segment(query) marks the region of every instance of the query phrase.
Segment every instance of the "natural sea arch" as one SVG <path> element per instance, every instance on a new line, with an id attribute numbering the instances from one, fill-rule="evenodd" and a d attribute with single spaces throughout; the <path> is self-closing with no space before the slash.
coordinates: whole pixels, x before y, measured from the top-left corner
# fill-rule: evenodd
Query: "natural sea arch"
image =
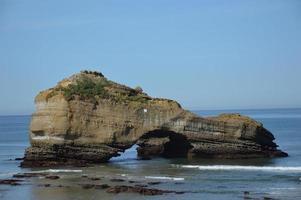
<path id="1" fill-rule="evenodd" d="M 133 151 L 136 151 L 136 157 L 143 159 L 149 159 L 152 157 L 158 156 L 167 158 L 180 157 L 187 157 L 188 153 L 192 146 L 185 136 L 176 132 L 167 130 L 160 129 L 156 129 L 145 133 L 131 146 L 125 149 L 119 154 L 124 158 L 128 157 L 125 155 L 128 154 L 132 158 Z M 119 156 L 109 159 L 112 160 L 116 160 L 121 159 Z"/>

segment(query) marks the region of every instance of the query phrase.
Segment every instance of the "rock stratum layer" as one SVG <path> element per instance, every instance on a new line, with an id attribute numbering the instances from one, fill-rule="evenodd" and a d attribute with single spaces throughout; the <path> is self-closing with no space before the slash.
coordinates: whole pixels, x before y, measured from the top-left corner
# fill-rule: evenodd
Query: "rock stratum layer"
<path id="1" fill-rule="evenodd" d="M 287 154 L 277 149 L 277 145 L 273 142 L 274 136 L 258 122 L 248 117 L 237 114 L 225 114 L 215 117 L 203 118 L 183 109 L 176 101 L 156 98 L 152 98 L 143 92 L 141 88 L 134 89 L 108 80 L 101 73 L 84 71 L 60 82 L 53 88 L 40 92 L 35 99 L 36 111 L 32 117 L 30 132 L 31 147 L 26 150 L 24 160 L 20 165 L 24 167 L 36 167 L 56 165 L 85 165 L 91 163 L 99 163 L 107 161 L 135 144 L 139 145 L 137 149 L 139 157 L 148 158 L 152 156 L 175 157 L 191 157 L 195 156 L 206 157 L 236 158 L 273 157 L 287 156 Z"/>

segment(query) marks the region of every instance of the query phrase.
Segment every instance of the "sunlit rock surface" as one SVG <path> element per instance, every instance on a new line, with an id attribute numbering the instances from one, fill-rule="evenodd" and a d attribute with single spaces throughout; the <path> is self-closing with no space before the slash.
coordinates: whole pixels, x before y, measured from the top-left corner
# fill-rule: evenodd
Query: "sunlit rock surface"
<path id="1" fill-rule="evenodd" d="M 139 146 L 137 150 L 140 157 L 147 158 L 154 156 L 173 157 L 192 157 L 196 156 L 205 157 L 238 158 L 268 157 L 287 156 L 287 154 L 277 149 L 277 145 L 273 142 L 274 136 L 259 123 L 252 119 L 238 114 L 224 114 L 217 117 L 203 118 L 181 108 L 179 104 L 172 100 L 153 98 L 144 93 L 139 86 L 135 89 L 108 80 L 101 73 L 84 71 L 59 82 L 55 87 L 41 92 L 35 98 L 36 110 L 32 117 L 30 132 L 31 147 L 26 150 L 24 162 L 20 165 L 24 167 L 34 167 L 58 165 L 83 165 L 94 163 L 106 162 L 112 157 L 136 144 Z"/>

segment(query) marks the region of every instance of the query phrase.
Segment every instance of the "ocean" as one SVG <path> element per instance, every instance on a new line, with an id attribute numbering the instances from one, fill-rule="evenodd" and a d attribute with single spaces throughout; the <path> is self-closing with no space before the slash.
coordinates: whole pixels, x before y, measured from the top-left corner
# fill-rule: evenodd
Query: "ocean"
<path id="1" fill-rule="evenodd" d="M 212 159 L 173 159 L 155 158 L 151 160 L 138 160 L 136 154 L 136 145 L 129 149 L 119 157 L 111 159 L 109 163 L 101 164 L 90 167 L 76 168 L 26 169 L 19 168 L 20 161 L 14 159 L 23 157 L 25 148 L 29 146 L 29 140 L 28 131 L 30 123 L 30 116 L 0 116 L 0 179 L 11 178 L 13 174 L 27 172 L 45 172 L 60 176 L 60 179 L 52 180 L 38 177 L 24 180 L 19 186 L 0 185 L 0 199 L 19 200 L 37 200 L 41 199 L 45 200 L 90 199 L 164 199 L 168 200 L 183 199 L 219 199 L 231 200 L 236 199 L 301 199 L 301 109 L 262 109 L 258 110 L 229 110 L 193 111 L 202 116 L 210 116 L 222 113 L 240 113 L 251 117 L 263 123 L 265 127 L 273 133 L 281 149 L 290 155 L 286 158 L 260 159 L 238 159 L 234 160 Z M 85 183 L 98 182 L 112 184 L 109 180 L 113 178 L 126 180 L 119 184 L 130 185 L 135 181 L 145 185 L 151 182 L 158 182 L 148 187 L 185 192 L 182 194 L 171 193 L 158 196 L 145 196 L 133 193 L 108 194 L 105 190 L 85 189 L 81 185 Z M 102 180 L 92 180 L 85 177 L 98 177 Z M 44 187 L 46 183 L 52 186 Z"/>

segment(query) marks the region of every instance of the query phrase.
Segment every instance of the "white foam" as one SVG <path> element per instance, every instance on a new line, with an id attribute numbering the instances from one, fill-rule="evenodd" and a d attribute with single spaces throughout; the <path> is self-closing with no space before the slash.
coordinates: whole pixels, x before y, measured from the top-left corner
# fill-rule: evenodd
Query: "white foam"
<path id="1" fill-rule="evenodd" d="M 145 176 L 146 179 L 150 179 L 165 180 L 180 181 L 184 181 L 185 179 L 184 178 L 172 177 L 168 177 L 154 176 Z"/>
<path id="2" fill-rule="evenodd" d="M 47 169 L 49 170 L 45 170 L 30 172 L 33 173 L 82 173 L 82 170 L 78 170 L 62 169 Z"/>
<path id="3" fill-rule="evenodd" d="M 245 171 L 270 171 L 289 172 L 301 172 L 301 167 L 296 167 L 278 166 L 250 166 L 232 165 L 172 165 L 172 166 L 180 168 L 194 169 L 205 170 L 217 171 L 218 170 L 222 171 L 227 170 L 234 171 L 232 170 Z"/>
<path id="4" fill-rule="evenodd" d="M 53 136 L 35 136 L 30 139 L 35 140 L 54 140 L 63 141 L 64 139 L 64 138 Z"/>
<path id="5" fill-rule="evenodd" d="M 0 177 L 3 177 L 12 176 L 18 172 L 8 172 L 6 173 L 0 173 Z"/>
<path id="6" fill-rule="evenodd" d="M 299 188 L 289 187 L 287 188 L 269 188 L 272 190 L 295 190 Z"/>

